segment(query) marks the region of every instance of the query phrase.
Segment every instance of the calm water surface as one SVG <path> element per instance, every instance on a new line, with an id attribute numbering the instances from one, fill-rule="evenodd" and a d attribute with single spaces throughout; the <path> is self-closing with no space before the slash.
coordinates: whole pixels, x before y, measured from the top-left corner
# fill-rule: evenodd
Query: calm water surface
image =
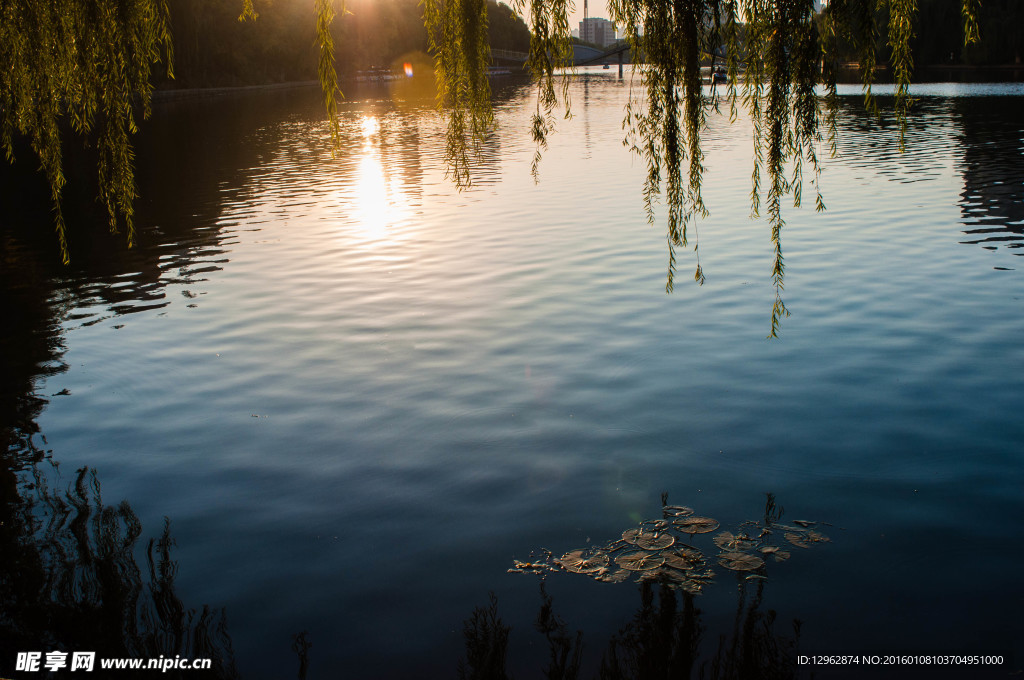
<path id="1" fill-rule="evenodd" d="M 176 597 L 187 608 L 219 610 L 227 621 L 219 639 L 244 678 L 294 678 L 301 668 L 293 637 L 306 631 L 309 678 L 454 678 L 466 652 L 462 623 L 494 592 L 509 635 L 508 668 L 518 678 L 542 677 L 549 644 L 533 626 L 541 601 L 537 578 L 506 571 L 537 548 L 564 551 L 608 542 L 643 519 L 660 516 L 661 493 L 731 527 L 760 517 L 770 492 L 790 519 L 819 520 L 832 540 L 768 567 L 759 608 L 779 613 L 774 629 L 784 643 L 800 619 L 799 654 L 1003 654 L 998 669 L 953 669 L 949 677 L 1004 677 L 1024 664 L 1021 565 L 1024 560 L 1024 249 L 1024 87 L 1009 85 L 924 85 L 901 156 L 891 120 L 866 117 L 852 88 L 843 99 L 838 153 L 820 179 L 828 212 L 787 209 L 785 299 L 792 312 L 776 341 L 766 341 L 773 298 L 769 228 L 749 216 L 750 124 L 710 118 L 705 198 L 712 215 L 697 226 L 706 285 L 691 285 L 693 253 L 682 253 L 675 294 L 664 294 L 667 254 L 662 226 L 645 222 L 640 194 L 644 168 L 622 145 L 621 114 L 631 83 L 599 69 L 572 82 L 573 120 L 560 122 L 535 186 L 529 174 L 531 91 L 512 84 L 498 92 L 500 130 L 485 146 L 472 189 L 458 193 L 443 176 L 443 122 L 426 103 L 379 88 L 348 92 L 342 108 L 342 151 L 332 159 L 315 90 L 159 104 L 139 143 L 138 247 L 129 251 L 100 227 L 76 237 L 71 267 L 56 264 L 53 243 L 27 234 L 50 231 L 46 211 L 18 210 L 20 194 L 4 231 L 5 363 L 5 552 L 18 555 L 3 592 L 9 603 L 0 675 L 12 677 L 15 650 L 83 647 L 89 622 L 58 608 L 42 623 L 28 615 L 48 573 L 71 573 L 71 598 L 89 598 L 87 540 L 58 507 L 82 467 L 94 468 L 106 507 L 126 501 L 142 526 L 125 557 L 148 584 L 147 545 L 169 520 Z M 608 639 L 631 620 L 640 603 L 638 587 L 555 573 L 545 585 L 569 631 L 584 630 L 583 677 L 595 676 Z M 739 593 L 735 574 L 722 569 L 700 597 L 705 661 L 734 629 Z M 816 669 L 819 677 L 944 677 L 932 667 L 899 671 Z"/>

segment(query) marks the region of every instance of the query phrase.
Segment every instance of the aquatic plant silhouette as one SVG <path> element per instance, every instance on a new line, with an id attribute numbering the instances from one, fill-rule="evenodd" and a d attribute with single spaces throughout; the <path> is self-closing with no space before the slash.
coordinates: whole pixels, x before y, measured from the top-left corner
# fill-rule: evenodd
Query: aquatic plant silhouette
<path id="1" fill-rule="evenodd" d="M 135 549 L 143 527 L 128 502 L 113 506 L 103 504 L 95 470 L 81 468 L 65 492 L 53 491 L 38 466 L 33 466 L 31 481 L 19 482 L 10 467 L 3 470 L 5 487 L 18 493 L 6 494 L 0 506 L 0 546 L 4 555 L 0 570 L 0 658 L 13 659 L 18 651 L 33 650 L 95 651 L 101 657 L 163 658 L 212 658 L 211 678 L 238 678 L 224 610 L 186 607 L 175 591 L 177 564 L 171 557 L 173 542 L 167 520 L 160 536 L 147 542 L 145 568 L 136 563 Z M 170 668 L 164 677 L 186 677 L 181 672 Z M 131 672 L 119 671 L 119 676 L 132 677 Z"/>
<path id="2" fill-rule="evenodd" d="M 460 661 L 458 667 L 458 679 L 463 680 L 509 680 L 505 668 L 509 633 L 511 628 L 503 623 L 497 614 L 497 598 L 492 591 L 489 606 L 476 608 L 469 619 L 465 622 L 463 631 L 466 649 L 466 658 Z"/>
<path id="3" fill-rule="evenodd" d="M 701 648 L 707 629 L 694 594 L 674 588 L 670 582 L 642 581 L 639 586 L 640 605 L 629 622 L 607 641 L 596 676 L 599 680 L 683 680 L 691 678 L 706 680 L 787 680 L 798 676 L 796 660 L 802 625 L 798 619 L 791 622 L 791 632 L 777 632 L 778 616 L 775 611 L 763 609 L 766 580 L 749 581 L 737 573 L 737 604 L 732 631 L 719 635 L 712 655 L 701 658 Z M 499 617 L 497 598 L 491 593 L 489 605 L 477 607 L 465 624 L 466 659 L 459 663 L 459 680 L 507 680 L 508 639 L 511 628 Z M 577 630 L 574 636 L 565 622 L 555 611 L 553 600 L 542 581 L 540 587 L 541 604 L 535 626 L 548 642 L 548 661 L 539 677 L 549 680 L 580 680 L 585 633 Z"/>

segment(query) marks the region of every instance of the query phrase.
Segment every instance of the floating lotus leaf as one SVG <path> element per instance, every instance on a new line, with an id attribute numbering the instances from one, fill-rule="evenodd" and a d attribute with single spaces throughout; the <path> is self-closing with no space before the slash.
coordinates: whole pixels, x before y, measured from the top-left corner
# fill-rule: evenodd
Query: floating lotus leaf
<path id="1" fill-rule="evenodd" d="M 630 577 L 631 573 L 630 571 L 623 569 L 619 569 L 613 572 L 609 571 L 595 576 L 596 580 L 608 583 L 619 583 L 623 582 Z"/>
<path id="2" fill-rule="evenodd" d="M 798 547 L 805 548 L 810 548 L 810 543 L 806 541 L 806 535 L 790 532 L 783 534 L 787 541 Z"/>
<path id="3" fill-rule="evenodd" d="M 637 546 L 646 550 L 657 550 L 669 547 L 675 542 L 675 537 L 670 534 L 662 532 L 645 532 L 638 535 L 635 542 Z"/>
<path id="4" fill-rule="evenodd" d="M 632 571 L 645 571 L 654 569 L 663 565 L 665 561 L 664 557 L 657 553 L 641 552 L 636 552 L 623 555 L 616 558 L 616 563 L 624 569 Z"/>
<path id="5" fill-rule="evenodd" d="M 795 545 L 802 548 L 810 548 L 812 544 L 822 542 L 829 542 L 830 540 L 827 536 L 815 531 L 809 531 L 805 533 L 788 532 L 785 535 L 786 540 Z"/>
<path id="6" fill-rule="evenodd" d="M 620 539 L 603 546 L 602 550 L 607 553 L 613 553 L 619 550 L 626 549 L 635 549 L 635 543 L 630 543 L 622 539 Z"/>
<path id="7" fill-rule="evenodd" d="M 666 517 L 686 517 L 694 514 L 694 509 L 684 506 L 663 506 L 663 512 Z"/>
<path id="8" fill-rule="evenodd" d="M 639 578 L 643 581 L 650 581 L 654 580 L 669 583 L 675 585 L 681 585 L 691 581 L 685 573 L 676 569 L 663 567 L 643 572 Z"/>
<path id="9" fill-rule="evenodd" d="M 733 535 L 731 532 L 725 531 L 715 537 L 712 541 L 720 548 L 727 551 L 741 551 L 751 549 L 756 542 L 748 536 L 744 535 Z"/>
<path id="10" fill-rule="evenodd" d="M 574 573 L 594 573 L 608 566 L 609 562 L 607 554 L 599 553 L 592 555 L 586 555 L 583 550 L 577 550 L 566 554 L 561 558 L 554 561 L 567 570 Z"/>
<path id="11" fill-rule="evenodd" d="M 692 595 L 697 595 L 702 594 L 703 584 L 699 582 L 691 580 L 689 580 L 684 583 L 680 585 L 686 592 Z"/>
<path id="12" fill-rule="evenodd" d="M 718 561 L 720 565 L 728 569 L 736 571 L 751 571 L 760 568 L 765 562 L 760 558 L 746 553 L 734 552 L 728 552 L 719 555 Z"/>
<path id="13" fill-rule="evenodd" d="M 813 526 L 818 522 L 803 520 L 793 520 L 793 523 L 801 527 L 806 528 Z"/>
<path id="14" fill-rule="evenodd" d="M 704 553 L 697 547 L 683 543 L 676 543 L 673 550 L 682 554 L 688 559 L 695 560 L 704 560 Z"/>
<path id="15" fill-rule="evenodd" d="M 777 546 L 766 545 L 759 548 L 760 552 L 766 555 L 770 555 L 774 558 L 776 562 L 781 562 L 791 558 L 791 553 L 781 549 Z"/>
<path id="16" fill-rule="evenodd" d="M 509 569 L 509 573 L 543 573 L 549 569 L 550 567 L 542 562 L 523 562 L 517 559 L 511 561 L 515 562 L 515 567 Z"/>
<path id="17" fill-rule="evenodd" d="M 651 527 L 656 530 L 663 530 L 669 528 L 670 524 L 668 520 L 662 519 L 650 520 L 646 520 L 640 524 Z"/>
<path id="18" fill-rule="evenodd" d="M 637 536 L 642 533 L 642 528 L 634 528 L 624 531 L 622 534 L 622 540 L 635 545 Z"/>
<path id="19" fill-rule="evenodd" d="M 706 517 L 700 517 L 691 516 L 680 519 L 676 519 L 673 523 L 679 531 L 690 534 L 697 534 L 708 533 L 718 528 L 720 524 L 717 520 Z"/>
<path id="20" fill-rule="evenodd" d="M 678 569 L 682 569 L 686 570 L 698 568 L 703 565 L 703 556 L 699 551 L 683 548 L 676 550 L 662 552 L 666 565 Z"/>

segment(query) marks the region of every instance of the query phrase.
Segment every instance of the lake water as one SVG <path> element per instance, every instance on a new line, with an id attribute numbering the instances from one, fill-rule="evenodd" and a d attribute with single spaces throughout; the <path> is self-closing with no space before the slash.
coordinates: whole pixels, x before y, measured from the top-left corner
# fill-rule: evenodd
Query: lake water
<path id="1" fill-rule="evenodd" d="M 543 677 L 552 643 L 533 627 L 543 600 L 537 576 L 507 572 L 528 555 L 605 545 L 642 520 L 662 517 L 661 493 L 732 530 L 764 515 L 767 492 L 785 509 L 781 523 L 806 520 L 832 540 L 801 548 L 776 537 L 793 557 L 764 565 L 763 580 L 715 566 L 715 579 L 694 600 L 703 632 L 697 665 L 726 677 L 750 677 L 730 650 L 762 660 L 811 655 L 1002 655 L 1001 666 L 782 667 L 809 677 L 1004 677 L 1024 666 L 1024 527 L 1024 86 L 923 84 L 903 155 L 888 113 L 879 122 L 863 113 L 856 88 L 843 92 L 838 158 L 828 160 L 821 181 L 827 212 L 786 208 L 784 298 L 792 314 L 770 341 L 772 247 L 767 223 L 749 218 L 750 126 L 709 118 L 705 199 L 712 214 L 697 226 L 706 285 L 692 284 L 693 252 L 682 252 L 675 293 L 663 292 L 668 258 L 662 223 L 646 223 L 640 192 L 645 166 L 622 146 L 621 118 L 632 81 L 596 68 L 572 81 L 573 119 L 559 123 L 535 185 L 530 176 L 532 91 L 514 82 L 497 88 L 499 132 L 485 146 L 471 189 L 458 193 L 444 177 L 444 124 L 428 101 L 381 87 L 351 88 L 341 107 L 342 149 L 332 159 L 316 91 L 294 90 L 158 104 L 138 144 L 138 245 L 129 252 L 79 200 L 70 267 L 58 265 L 47 211 L 33 208 L 34 185 L 8 191 L 3 243 L 5 453 L 3 475 L 0 677 L 41 677 L 14 671 L 16 651 L 95 650 L 100 656 L 219 655 L 245 678 L 455 678 L 467 651 L 464 622 L 494 594 L 508 637 L 507 668 L 515 678 Z M 549 573 L 544 586 L 570 637 L 583 630 L 581 677 L 596 677 L 610 638 L 638 616 L 640 586 L 597 582 L 578 573 Z M 176 571 L 154 572 L 166 517 Z M 71 491 L 80 468 L 95 470 L 96 487 Z M 714 564 L 714 533 L 691 537 Z"/>

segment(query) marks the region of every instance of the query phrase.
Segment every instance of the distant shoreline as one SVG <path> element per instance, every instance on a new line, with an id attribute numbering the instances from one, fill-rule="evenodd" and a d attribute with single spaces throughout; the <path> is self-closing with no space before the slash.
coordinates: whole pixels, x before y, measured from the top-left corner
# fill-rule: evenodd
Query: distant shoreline
<path id="1" fill-rule="evenodd" d="M 223 87 L 193 88 L 175 89 L 155 89 L 152 94 L 152 101 L 156 102 L 205 97 L 214 97 L 249 92 L 273 90 L 281 90 L 305 88 L 319 86 L 319 81 L 314 80 L 254 85 Z"/>
<path id="2" fill-rule="evenodd" d="M 1024 82 L 1024 64 L 971 65 L 967 64 L 931 64 L 914 67 L 910 79 L 912 83 L 939 82 Z M 838 81 L 846 83 L 857 83 L 862 82 L 858 64 L 853 63 L 842 64 L 837 73 Z M 879 65 L 874 69 L 876 84 L 892 83 L 892 69 L 887 65 Z"/>
<path id="3" fill-rule="evenodd" d="M 308 80 L 240 86 L 171 89 L 154 89 L 152 96 L 153 102 L 163 102 L 198 98 L 217 97 L 250 92 L 297 89 L 319 87 L 319 80 Z M 913 81 L 917 75 L 933 76 L 937 73 L 945 72 L 963 75 L 982 75 L 990 72 L 994 75 L 1012 73 L 1014 81 L 1024 80 L 1024 64 L 971 65 L 967 64 L 932 64 L 914 68 Z M 839 71 L 843 73 L 859 73 L 859 65 L 854 62 L 841 64 Z M 887 73 L 891 70 L 888 65 L 883 64 L 875 67 L 875 73 Z M 850 82 L 861 82 L 859 79 Z"/>

